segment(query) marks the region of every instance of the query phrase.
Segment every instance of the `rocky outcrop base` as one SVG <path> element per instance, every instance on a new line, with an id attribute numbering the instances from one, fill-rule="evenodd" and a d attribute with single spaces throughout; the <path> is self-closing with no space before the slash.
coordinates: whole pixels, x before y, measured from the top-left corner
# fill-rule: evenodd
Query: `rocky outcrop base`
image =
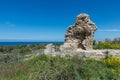
<path id="1" fill-rule="evenodd" d="M 80 56 L 85 58 L 89 58 L 102 59 L 109 57 L 107 56 L 112 56 L 119 57 L 120 59 L 120 50 L 109 49 L 101 50 L 85 50 L 79 49 L 75 50 L 73 49 L 69 49 L 68 47 L 66 48 L 62 48 L 65 50 L 60 51 L 56 51 L 52 49 L 47 50 L 49 49 L 45 49 L 44 53 L 48 55 L 55 56 L 59 55 L 60 56 L 64 57 L 65 56 Z"/>

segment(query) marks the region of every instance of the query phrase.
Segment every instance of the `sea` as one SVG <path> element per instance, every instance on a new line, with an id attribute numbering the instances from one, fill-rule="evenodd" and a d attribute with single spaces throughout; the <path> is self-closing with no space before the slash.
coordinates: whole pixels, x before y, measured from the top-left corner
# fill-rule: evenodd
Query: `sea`
<path id="1" fill-rule="evenodd" d="M 65 42 L 0 42 L 0 46 L 13 46 L 20 45 L 24 45 L 37 44 L 63 44 Z"/>

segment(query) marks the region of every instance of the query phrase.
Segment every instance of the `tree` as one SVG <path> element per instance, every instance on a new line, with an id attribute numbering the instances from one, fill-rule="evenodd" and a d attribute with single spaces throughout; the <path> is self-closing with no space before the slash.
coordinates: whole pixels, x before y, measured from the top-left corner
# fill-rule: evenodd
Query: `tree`
<path id="1" fill-rule="evenodd" d="M 119 43 L 120 45 L 120 37 L 116 38 L 114 38 L 113 41 L 113 43 Z"/>
<path id="2" fill-rule="evenodd" d="M 113 41 L 109 38 L 107 38 L 106 37 L 105 42 L 111 42 Z"/>

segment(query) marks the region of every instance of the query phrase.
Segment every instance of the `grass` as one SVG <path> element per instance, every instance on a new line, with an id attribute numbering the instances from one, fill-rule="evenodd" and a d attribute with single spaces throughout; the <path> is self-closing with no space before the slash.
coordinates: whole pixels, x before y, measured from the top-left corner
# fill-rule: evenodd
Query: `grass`
<path id="1" fill-rule="evenodd" d="M 26 62 L 23 57 L 24 55 L 32 53 L 32 52 L 37 50 L 44 49 L 45 47 L 45 45 L 25 45 L 23 46 L 4 47 L 0 47 L 0 80 L 120 80 L 120 58 L 114 57 L 108 57 L 105 59 L 98 60 L 92 59 L 88 59 L 90 58 L 84 59 L 85 58 L 75 56 L 73 57 L 68 56 L 64 57 L 56 56 L 54 57 L 43 54 L 36 56 L 34 56 L 30 57 Z M 120 49 L 120 44 L 111 43 L 107 42 L 101 42 L 98 44 L 93 46 L 95 50 L 96 49 Z M 19 54 L 20 56 L 20 57 L 18 56 Z M 59 46 L 58 44 L 57 46 Z"/>
<path id="2" fill-rule="evenodd" d="M 30 60 L 24 61 L 22 59 L 19 61 L 14 61 L 16 60 L 6 63 L 0 63 L 0 80 L 120 80 L 120 58 L 113 57 L 109 57 L 106 59 L 97 60 L 93 59 L 89 59 L 83 60 L 85 59 L 76 56 L 72 57 L 66 56 L 68 57 L 61 57 L 59 56 L 53 57 L 46 55 L 42 54 L 38 56 L 33 56 L 28 59 Z"/>

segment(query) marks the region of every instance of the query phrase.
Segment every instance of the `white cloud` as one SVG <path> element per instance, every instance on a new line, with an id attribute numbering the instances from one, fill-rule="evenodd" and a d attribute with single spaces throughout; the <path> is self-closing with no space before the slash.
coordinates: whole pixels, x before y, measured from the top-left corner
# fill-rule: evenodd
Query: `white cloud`
<path id="1" fill-rule="evenodd" d="M 97 31 L 106 32 L 120 32 L 120 29 L 100 29 Z"/>

